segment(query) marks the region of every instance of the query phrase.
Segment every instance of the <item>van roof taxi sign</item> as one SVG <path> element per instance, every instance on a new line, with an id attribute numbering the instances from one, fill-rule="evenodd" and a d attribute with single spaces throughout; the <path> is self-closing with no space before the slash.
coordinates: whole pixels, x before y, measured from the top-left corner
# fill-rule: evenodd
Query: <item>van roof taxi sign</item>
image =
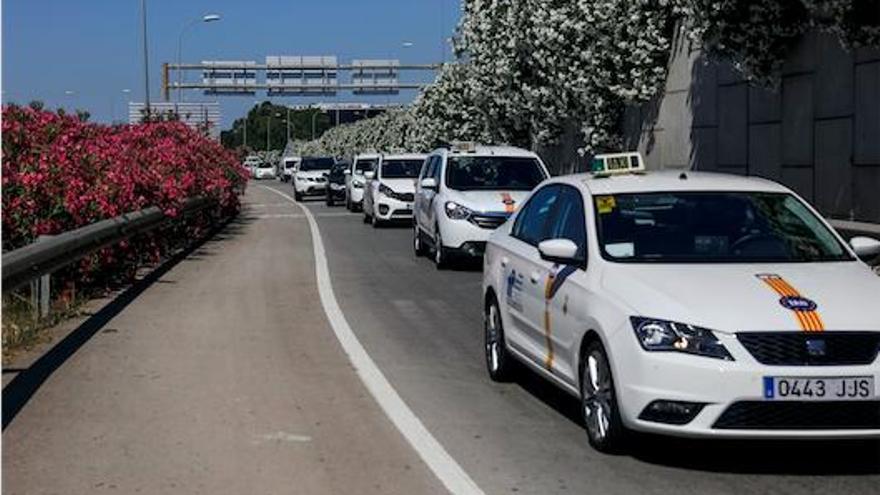
<path id="1" fill-rule="evenodd" d="M 639 152 L 625 152 L 623 153 L 599 154 L 594 156 L 591 165 L 591 172 L 595 175 L 605 175 L 626 174 L 645 171 L 644 160 Z"/>

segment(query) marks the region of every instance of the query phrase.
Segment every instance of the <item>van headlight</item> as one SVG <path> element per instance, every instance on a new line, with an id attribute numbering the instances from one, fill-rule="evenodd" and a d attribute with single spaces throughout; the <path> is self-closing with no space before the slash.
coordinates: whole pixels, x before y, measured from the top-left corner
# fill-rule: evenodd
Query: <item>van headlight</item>
<path id="1" fill-rule="evenodd" d="M 395 193 L 394 192 L 391 188 L 384 184 L 380 183 L 378 187 L 378 189 L 379 193 L 384 195 L 386 196 L 393 197 Z"/>
<path id="2" fill-rule="evenodd" d="M 464 206 L 452 201 L 445 202 L 445 210 L 446 214 L 450 219 L 455 220 L 462 220 L 466 219 L 471 216 L 473 212 L 472 210 Z"/>
<path id="3" fill-rule="evenodd" d="M 691 325 L 669 321 L 649 318 L 631 317 L 630 319 L 637 338 L 643 349 L 647 351 L 664 351 L 679 352 L 732 361 L 734 360 L 726 348 L 717 338 L 711 330 Z"/>

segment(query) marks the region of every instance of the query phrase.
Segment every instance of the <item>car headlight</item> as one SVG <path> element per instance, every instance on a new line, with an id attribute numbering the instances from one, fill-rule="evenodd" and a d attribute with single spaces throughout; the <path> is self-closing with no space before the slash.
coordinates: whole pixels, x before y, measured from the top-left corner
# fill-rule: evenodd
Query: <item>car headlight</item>
<path id="1" fill-rule="evenodd" d="M 389 187 L 384 184 L 380 183 L 378 189 L 381 194 L 383 194 L 387 196 L 392 196 L 394 195 L 394 191 Z"/>
<path id="2" fill-rule="evenodd" d="M 669 351 L 686 353 L 731 361 L 735 360 L 725 347 L 715 336 L 711 330 L 686 324 L 657 319 L 637 317 L 631 317 L 630 319 L 637 338 L 643 349 L 647 351 Z"/>
<path id="3" fill-rule="evenodd" d="M 445 203 L 445 208 L 446 214 L 450 219 L 457 220 L 461 220 L 466 219 L 473 213 L 471 209 L 452 201 L 450 201 Z"/>
<path id="4" fill-rule="evenodd" d="M 361 181 L 357 180 L 353 180 L 352 182 L 352 186 L 359 189 L 364 187 L 364 183 Z"/>

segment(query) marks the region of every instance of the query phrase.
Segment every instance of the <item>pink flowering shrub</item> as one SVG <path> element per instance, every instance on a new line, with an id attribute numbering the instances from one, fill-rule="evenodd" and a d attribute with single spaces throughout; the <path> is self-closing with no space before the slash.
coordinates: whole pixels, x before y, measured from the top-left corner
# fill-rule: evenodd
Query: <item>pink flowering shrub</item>
<path id="1" fill-rule="evenodd" d="M 234 154 L 209 138 L 179 122 L 160 122 L 141 125 L 109 126 L 87 123 L 74 116 L 8 105 L 2 112 L 2 202 L 3 252 L 32 243 L 38 236 L 58 234 L 104 219 L 152 206 L 159 206 L 169 217 L 177 217 L 184 201 L 189 197 L 204 196 L 216 199 L 217 205 L 214 210 L 173 222 L 161 233 L 130 240 L 81 263 L 83 272 L 93 272 L 124 261 L 162 256 L 172 245 L 204 230 L 208 221 L 237 212 L 247 173 Z"/>

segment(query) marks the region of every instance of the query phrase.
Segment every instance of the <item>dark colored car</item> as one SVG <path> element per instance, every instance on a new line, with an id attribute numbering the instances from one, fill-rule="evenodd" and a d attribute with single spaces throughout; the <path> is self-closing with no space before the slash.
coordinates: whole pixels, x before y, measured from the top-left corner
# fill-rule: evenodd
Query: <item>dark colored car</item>
<path id="1" fill-rule="evenodd" d="M 335 163 L 327 174 L 326 197 L 326 204 L 333 207 L 337 201 L 341 202 L 345 200 L 345 173 L 350 167 L 350 163 L 345 161 L 340 161 Z"/>

